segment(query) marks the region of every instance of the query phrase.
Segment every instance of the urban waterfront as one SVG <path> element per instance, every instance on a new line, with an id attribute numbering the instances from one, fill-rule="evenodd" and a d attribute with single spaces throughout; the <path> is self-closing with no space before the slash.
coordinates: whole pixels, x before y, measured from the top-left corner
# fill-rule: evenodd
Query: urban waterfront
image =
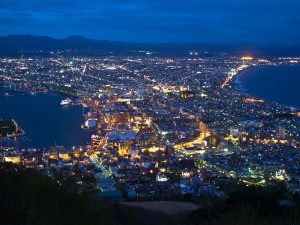
<path id="1" fill-rule="evenodd" d="M 1 112 L 0 119 L 15 119 L 26 133 L 27 141 L 23 142 L 16 138 L 9 143 L 1 142 L 5 145 L 12 145 L 20 148 L 33 147 L 40 148 L 54 146 L 55 144 L 69 147 L 76 145 L 84 145 L 90 141 L 91 133 L 81 129 L 81 124 L 83 124 L 82 110 L 82 106 L 60 106 L 60 101 L 66 96 L 56 94 L 21 95 L 17 92 L 6 88 L 1 88 L 0 93 L 4 93 L 9 92 L 12 96 L 0 98 Z M 298 88 L 300 81 L 300 64 L 295 65 L 267 66 L 252 67 L 242 72 L 237 76 L 236 85 L 238 90 L 256 98 L 261 98 L 270 101 L 274 101 L 287 106 L 300 107 L 300 93 Z"/>
<path id="2" fill-rule="evenodd" d="M 184 1 L 130 1 L 28 0 L 1 0 L 0 34 L 0 225 L 169 225 L 300 225 L 300 88 L 300 4 L 300 0 L 246 1 L 231 0 L 227 1 L 190 0 Z"/>
<path id="3" fill-rule="evenodd" d="M 284 105 L 293 107 L 300 108 L 300 91 L 299 87 L 300 79 L 300 65 L 298 64 L 296 65 L 267 66 L 254 67 L 242 72 L 236 79 L 237 87 L 239 90 L 251 96 L 264 99 L 268 101 L 272 101 L 277 102 Z"/>
<path id="4" fill-rule="evenodd" d="M 24 141 L 29 147 L 16 148 L 0 146 L 2 161 L 15 163 L 25 168 L 32 168 L 52 178 L 59 184 L 66 184 L 68 188 L 78 193 L 87 192 L 102 199 L 140 201 L 192 201 L 197 204 L 183 204 L 186 209 L 206 207 L 208 202 L 214 199 L 212 204 L 218 204 L 218 199 L 224 200 L 238 189 L 252 185 L 262 189 L 271 187 L 279 188 L 283 181 L 291 193 L 299 192 L 300 162 L 299 152 L 300 142 L 299 126 L 300 122 L 300 113 L 290 107 L 247 96 L 235 89 L 234 80 L 245 70 L 259 66 L 277 66 L 300 62 L 300 58 L 254 58 L 250 56 L 241 57 L 232 55 L 220 54 L 213 57 L 202 57 L 193 52 L 186 56 L 174 57 L 138 56 L 129 54 L 125 56 L 77 57 L 62 56 L 54 58 L 2 58 L 0 65 L 3 67 L 0 82 L 4 87 L 10 87 L 16 91 L 2 90 L 1 106 L 5 112 L 5 119 L 14 118 L 24 130 L 32 141 Z M 74 96 L 73 102 L 81 102 L 83 107 L 70 105 L 63 107 L 59 103 L 70 104 L 72 99 L 67 100 L 68 96 Z M 47 140 L 40 145 L 43 149 L 32 149 L 41 138 Z M 85 130 L 98 130 L 96 135 L 80 129 L 81 125 Z M 174 213 L 183 208 L 179 205 L 174 209 Z M 32 133 L 33 126 L 37 126 L 36 135 Z M 87 135 L 87 140 L 82 139 L 82 135 Z M 44 93 L 64 93 L 64 95 Z M 81 147 L 71 147 L 80 143 Z M 18 111 L 19 116 L 11 114 Z M 10 142 L 4 137 L 6 144 Z"/>
<path id="5" fill-rule="evenodd" d="M 60 101 L 66 96 L 55 94 L 38 94 L 36 95 L 2 97 L 0 97 L 1 112 L 0 117 L 6 120 L 15 119 L 17 122 L 25 132 L 28 139 L 25 143 L 17 138 L 8 143 L 6 143 L 3 139 L 2 144 L 9 145 L 15 145 L 20 148 L 31 147 L 41 148 L 46 147 L 54 146 L 55 144 L 70 147 L 74 145 L 85 145 L 90 139 L 91 133 L 81 129 L 81 126 L 84 121 L 82 115 L 82 107 L 74 105 L 66 106 L 61 106 Z"/>

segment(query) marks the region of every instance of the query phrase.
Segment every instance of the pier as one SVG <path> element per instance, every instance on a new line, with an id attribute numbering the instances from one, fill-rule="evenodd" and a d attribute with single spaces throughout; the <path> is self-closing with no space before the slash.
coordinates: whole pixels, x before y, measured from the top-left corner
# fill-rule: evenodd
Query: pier
<path id="1" fill-rule="evenodd" d="M 15 137 L 25 135 L 25 133 L 19 126 L 16 121 L 12 119 L 13 120 L 0 120 L 0 137 L 4 137 L 8 138 L 11 137 Z"/>

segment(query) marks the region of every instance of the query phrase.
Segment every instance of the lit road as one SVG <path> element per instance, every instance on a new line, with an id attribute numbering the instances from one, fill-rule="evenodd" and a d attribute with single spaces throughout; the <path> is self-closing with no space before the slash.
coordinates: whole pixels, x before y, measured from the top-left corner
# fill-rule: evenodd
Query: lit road
<path id="1" fill-rule="evenodd" d="M 199 127 L 201 132 L 198 138 L 193 141 L 180 144 L 174 146 L 175 151 L 176 150 L 179 150 L 183 148 L 184 147 L 188 147 L 192 146 L 196 144 L 202 143 L 202 142 L 206 137 L 210 136 L 210 135 L 209 131 L 207 127 L 204 123 L 200 122 L 200 123 Z"/>
<path id="2" fill-rule="evenodd" d="M 97 157 L 98 156 L 94 154 L 93 153 L 90 157 L 91 162 L 98 168 L 100 168 L 105 178 L 108 178 L 112 176 L 112 174 L 109 169 L 106 168 L 104 164 L 103 166 L 103 162 L 102 159 Z"/>
<path id="3" fill-rule="evenodd" d="M 92 153 L 90 157 L 90 160 L 96 167 L 101 169 L 104 176 L 105 177 L 107 178 L 112 176 L 112 174 L 110 170 L 104 165 L 102 159 L 97 156 L 96 154 Z M 102 138 L 101 145 L 98 147 L 101 149 L 104 147 L 107 142 L 107 139 L 110 133 L 107 133 L 104 138 L 103 140 Z"/>

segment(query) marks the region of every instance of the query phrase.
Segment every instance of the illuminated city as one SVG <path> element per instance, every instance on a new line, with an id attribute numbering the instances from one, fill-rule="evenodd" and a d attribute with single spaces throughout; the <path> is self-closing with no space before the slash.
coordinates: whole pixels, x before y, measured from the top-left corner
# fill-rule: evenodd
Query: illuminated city
<path id="1" fill-rule="evenodd" d="M 249 97 L 235 89 L 233 80 L 237 74 L 250 67 L 266 65 L 282 65 L 300 61 L 300 58 L 264 58 L 238 57 L 224 53 L 208 58 L 196 56 L 172 57 L 152 57 L 147 54 L 135 56 L 85 57 L 64 57 L 62 53 L 53 54 L 52 58 L 1 58 L 1 82 L 4 87 L 15 90 L 16 94 L 34 94 L 54 92 L 62 93 L 67 96 L 63 107 L 70 107 L 74 104 L 82 105 L 84 118 L 83 129 L 95 131 L 88 144 L 80 146 L 53 146 L 45 149 L 31 148 L 27 150 L 11 146 L 9 140 L 2 138 L 2 156 L 4 161 L 19 163 L 27 167 L 38 168 L 50 177 L 54 170 L 63 171 L 72 169 L 75 165 L 84 168 L 94 164 L 93 170 L 85 170 L 85 176 L 94 176 L 94 182 L 86 184 L 76 173 L 71 173 L 77 181 L 74 187 L 81 191 L 92 186 L 104 192 L 118 192 L 122 198 L 137 198 L 144 196 L 154 195 L 156 199 L 165 199 L 169 194 L 201 193 L 201 189 L 208 188 L 210 195 L 225 195 L 219 184 L 233 177 L 235 181 L 264 185 L 284 180 L 288 182 L 295 176 L 294 167 L 300 163 L 297 152 L 300 142 L 298 125 L 300 121 L 296 109 Z M 165 193 L 160 193 L 154 187 L 164 182 Z M 196 184 L 191 182 L 191 178 L 198 178 Z M 146 184 L 139 184 L 139 180 L 147 180 Z M 9 93 L 2 94 L 9 98 Z"/>
<path id="2" fill-rule="evenodd" d="M 298 1 L 222 1 L 192 0 L 180 1 L 74 1 L 2 0 L 0 9 L 0 225 L 39 225 L 98 225 L 153 225 L 300 225 L 300 46 L 299 38 L 300 5 Z"/>

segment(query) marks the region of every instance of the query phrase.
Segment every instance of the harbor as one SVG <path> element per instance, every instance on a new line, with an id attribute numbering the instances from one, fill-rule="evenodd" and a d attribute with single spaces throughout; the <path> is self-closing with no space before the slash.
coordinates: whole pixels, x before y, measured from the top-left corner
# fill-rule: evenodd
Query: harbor
<path id="1" fill-rule="evenodd" d="M 58 94 L 48 93 L 44 94 L 29 95 L 23 96 L 18 95 L 11 97 L 0 97 L 1 112 L 0 117 L 4 120 L 9 120 L 12 118 L 19 123 L 19 126 L 27 133 L 17 137 L 1 138 L 0 146 L 14 146 L 20 149 L 25 148 L 43 148 L 56 145 L 63 145 L 67 147 L 76 146 L 82 146 L 86 144 L 90 141 L 91 132 L 87 132 L 80 128 L 83 122 L 82 111 L 82 106 L 77 104 L 77 101 L 73 99 L 73 104 L 69 106 L 61 106 L 59 102 L 68 97 Z"/>
<path id="2" fill-rule="evenodd" d="M 8 97 L 23 96 L 35 95 L 37 94 L 46 93 L 49 91 L 46 89 L 42 89 L 30 88 L 23 87 L 19 88 L 15 86 L 9 85 L 4 85 L 0 86 L 0 97 Z"/>

